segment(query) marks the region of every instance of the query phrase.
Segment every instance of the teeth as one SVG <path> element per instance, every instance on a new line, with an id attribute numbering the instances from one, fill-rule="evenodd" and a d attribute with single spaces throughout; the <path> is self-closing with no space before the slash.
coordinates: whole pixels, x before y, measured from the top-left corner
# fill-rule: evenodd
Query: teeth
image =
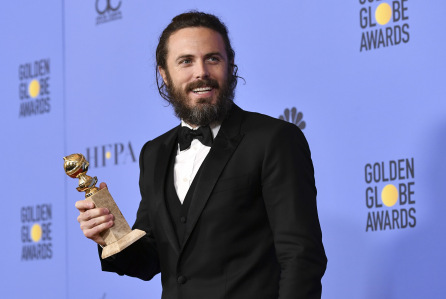
<path id="1" fill-rule="evenodd" d="M 199 88 L 193 89 L 193 92 L 198 93 L 207 92 L 205 91 L 210 91 L 213 89 L 210 87 L 201 87 L 203 88 Z"/>

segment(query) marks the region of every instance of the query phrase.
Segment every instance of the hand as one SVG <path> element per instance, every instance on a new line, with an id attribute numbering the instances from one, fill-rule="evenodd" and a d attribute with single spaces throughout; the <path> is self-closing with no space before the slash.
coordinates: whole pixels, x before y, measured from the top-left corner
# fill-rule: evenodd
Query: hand
<path id="1" fill-rule="evenodd" d="M 84 200 L 80 200 L 75 203 L 75 207 L 79 210 L 80 213 L 77 219 L 84 234 L 88 238 L 94 241 L 100 245 L 105 246 L 106 244 L 100 233 L 113 226 L 114 222 L 114 217 L 107 208 L 95 208 L 95 203 Z M 99 189 L 102 189 L 108 186 L 103 182 L 100 185 Z"/>

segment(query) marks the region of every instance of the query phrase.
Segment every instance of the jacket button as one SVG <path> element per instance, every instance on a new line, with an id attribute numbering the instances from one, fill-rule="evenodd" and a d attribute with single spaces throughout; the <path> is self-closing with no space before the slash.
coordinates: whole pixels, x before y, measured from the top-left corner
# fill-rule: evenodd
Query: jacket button
<path id="1" fill-rule="evenodd" d="M 182 284 L 186 283 L 187 280 L 185 276 L 180 276 L 177 278 L 177 282 L 180 284 Z"/>
<path id="2" fill-rule="evenodd" d="M 186 217 L 182 216 L 180 218 L 181 223 L 186 223 Z"/>

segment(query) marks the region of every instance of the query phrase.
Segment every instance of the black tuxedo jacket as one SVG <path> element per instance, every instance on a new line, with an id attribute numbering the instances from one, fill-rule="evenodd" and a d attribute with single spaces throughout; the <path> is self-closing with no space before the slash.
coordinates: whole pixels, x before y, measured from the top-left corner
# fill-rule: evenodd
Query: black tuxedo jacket
<path id="1" fill-rule="evenodd" d="M 231 298 L 250 299 L 321 298 L 321 278 L 325 272 L 326 263 L 316 205 L 316 192 L 312 162 L 308 145 L 302 133 L 295 125 L 263 115 L 244 111 L 235 105 L 224 121 L 208 155 L 202 165 L 201 174 L 193 195 L 187 220 L 184 242 L 180 246 L 166 207 L 164 186 L 171 154 L 177 147 L 177 127 L 144 145 L 140 157 L 140 189 L 142 197 L 134 227 L 146 231 L 147 235 L 120 253 L 101 262 L 103 271 L 110 271 L 149 280 L 160 271 L 163 289 L 162 299 L 216 299 Z"/>

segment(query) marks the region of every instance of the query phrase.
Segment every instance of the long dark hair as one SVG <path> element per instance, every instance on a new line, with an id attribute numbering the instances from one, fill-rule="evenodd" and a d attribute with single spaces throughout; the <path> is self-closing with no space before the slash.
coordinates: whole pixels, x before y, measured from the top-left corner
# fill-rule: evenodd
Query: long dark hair
<path id="1" fill-rule="evenodd" d="M 237 65 L 234 64 L 235 53 L 230 43 L 227 27 L 225 25 L 219 18 L 214 15 L 196 11 L 191 11 L 175 16 L 172 20 L 170 24 L 165 28 L 160 37 L 156 52 L 156 82 L 160 95 L 171 104 L 171 99 L 168 93 L 164 82 L 158 71 L 158 66 L 167 71 L 167 42 L 170 36 L 178 30 L 190 27 L 203 27 L 211 29 L 219 33 L 223 39 L 228 60 L 228 72 L 229 76 L 228 81 L 228 88 L 233 92 L 237 84 Z"/>

